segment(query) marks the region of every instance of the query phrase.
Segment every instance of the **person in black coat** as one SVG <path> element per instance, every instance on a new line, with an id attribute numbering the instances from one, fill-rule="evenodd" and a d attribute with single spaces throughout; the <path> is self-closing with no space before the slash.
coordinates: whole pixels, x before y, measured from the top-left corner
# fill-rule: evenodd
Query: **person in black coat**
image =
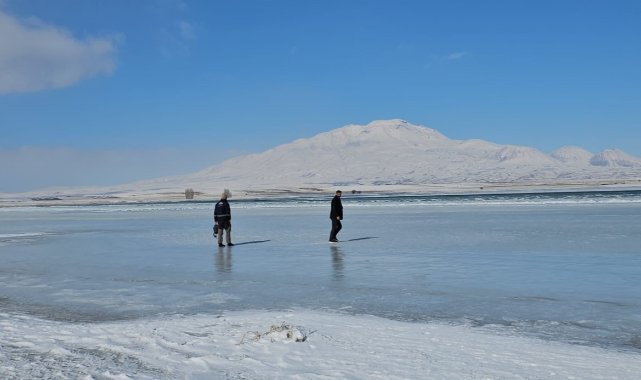
<path id="1" fill-rule="evenodd" d="M 330 233 L 329 242 L 337 242 L 337 236 L 338 232 L 342 229 L 342 225 L 341 221 L 343 218 L 343 208 L 341 200 L 342 191 L 337 190 L 331 202 L 330 218 L 332 222 L 332 228 Z"/>
<path id="2" fill-rule="evenodd" d="M 216 225 L 215 232 L 217 229 L 218 247 L 224 247 L 223 240 L 223 231 L 225 231 L 227 245 L 231 246 L 235 245 L 231 242 L 231 213 L 230 206 L 227 200 L 229 193 L 227 190 L 221 195 L 220 201 L 216 203 L 214 211 L 214 222 Z"/>

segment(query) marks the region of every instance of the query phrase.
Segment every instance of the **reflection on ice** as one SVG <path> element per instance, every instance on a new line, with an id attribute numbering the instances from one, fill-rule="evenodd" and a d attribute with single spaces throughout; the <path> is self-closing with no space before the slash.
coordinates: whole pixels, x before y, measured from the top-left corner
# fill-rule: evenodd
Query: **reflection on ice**
<path id="1" fill-rule="evenodd" d="M 332 259 L 333 274 L 333 278 L 337 281 L 343 279 L 344 275 L 344 266 L 343 253 L 342 248 L 336 245 L 331 245 L 330 248 Z"/>
<path id="2" fill-rule="evenodd" d="M 232 256 L 231 247 L 224 247 L 226 248 L 219 247 L 216 256 L 216 268 L 219 273 L 230 273 L 232 268 Z"/>

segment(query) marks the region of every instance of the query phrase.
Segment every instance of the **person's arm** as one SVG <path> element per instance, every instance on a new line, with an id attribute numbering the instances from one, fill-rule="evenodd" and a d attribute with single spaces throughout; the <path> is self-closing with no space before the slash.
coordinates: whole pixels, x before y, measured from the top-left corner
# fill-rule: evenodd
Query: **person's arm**
<path id="1" fill-rule="evenodd" d="M 331 210 L 330 212 L 332 216 L 338 220 L 340 219 L 340 214 L 338 205 L 339 205 L 338 201 L 339 201 L 335 196 L 332 200 L 331 205 Z"/>

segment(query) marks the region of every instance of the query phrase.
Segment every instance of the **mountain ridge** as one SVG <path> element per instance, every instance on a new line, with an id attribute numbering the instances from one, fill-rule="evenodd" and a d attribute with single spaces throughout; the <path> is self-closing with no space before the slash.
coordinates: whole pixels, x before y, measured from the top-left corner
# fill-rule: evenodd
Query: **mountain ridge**
<path id="1" fill-rule="evenodd" d="M 581 187 L 631 183 L 637 186 L 641 185 L 641 159 L 617 149 L 608 149 L 595 154 L 577 146 L 564 146 L 548 154 L 529 146 L 500 144 L 480 139 L 458 140 L 450 139 L 435 129 L 413 124 L 400 119 L 374 121 L 365 125 L 351 124 L 307 138 L 300 138 L 258 153 L 235 157 L 193 173 L 178 176 L 164 177 L 107 187 L 89 187 L 57 190 L 54 194 L 69 194 L 80 197 L 112 197 L 116 199 L 184 199 L 185 189 L 192 189 L 201 196 L 216 196 L 224 187 L 243 194 L 281 194 L 327 191 L 340 187 L 370 191 L 422 192 L 427 191 L 470 191 L 493 188 L 498 189 L 536 188 L 543 186 L 554 188 L 573 186 Z M 44 190 L 30 195 L 53 194 Z"/>
<path id="2" fill-rule="evenodd" d="M 549 155 L 533 147 L 514 145 L 503 145 L 479 139 L 463 140 L 450 139 L 436 130 L 399 119 L 373 121 L 366 125 L 351 124 L 307 138 L 298 139 L 255 154 L 233 158 L 182 178 L 195 186 L 218 182 L 253 187 L 259 185 L 277 187 L 305 186 L 330 187 L 336 184 L 355 185 L 466 183 L 526 183 L 555 180 L 637 179 L 641 177 L 641 159 L 617 150 L 607 150 L 594 154 L 580 147 L 561 147 Z"/>

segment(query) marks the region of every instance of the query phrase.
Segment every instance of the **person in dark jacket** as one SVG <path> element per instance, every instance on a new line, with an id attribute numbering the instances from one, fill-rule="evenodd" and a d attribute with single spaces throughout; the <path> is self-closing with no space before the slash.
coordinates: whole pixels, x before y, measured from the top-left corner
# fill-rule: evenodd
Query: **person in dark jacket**
<path id="1" fill-rule="evenodd" d="M 330 218 L 332 222 L 332 228 L 330 233 L 329 242 L 337 242 L 337 235 L 342 228 L 341 220 L 343 219 L 343 208 L 341 200 L 342 191 L 337 190 L 331 202 Z"/>
<path id="2" fill-rule="evenodd" d="M 235 245 L 231 242 L 231 213 L 230 206 L 227 199 L 230 194 L 228 190 L 225 190 L 221 196 L 220 201 L 216 203 L 214 211 L 214 222 L 217 226 L 218 240 L 218 247 L 224 247 L 223 240 L 223 232 L 225 232 L 227 245 L 231 246 Z"/>

